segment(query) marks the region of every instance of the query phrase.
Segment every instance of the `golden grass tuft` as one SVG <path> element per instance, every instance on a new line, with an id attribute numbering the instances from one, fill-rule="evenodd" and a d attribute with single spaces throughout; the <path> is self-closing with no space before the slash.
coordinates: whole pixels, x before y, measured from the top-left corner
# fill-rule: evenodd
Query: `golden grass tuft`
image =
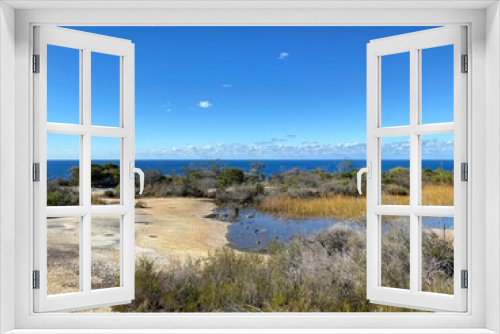
<path id="1" fill-rule="evenodd" d="M 422 192 L 422 205 L 447 206 L 454 206 L 454 190 L 453 186 L 449 185 L 424 185 Z"/>
<path id="2" fill-rule="evenodd" d="M 338 195 L 326 197 L 303 199 L 283 197 L 266 198 L 259 206 L 259 209 L 267 213 L 291 217 L 303 218 L 310 217 L 339 218 L 337 219 L 356 218 L 361 218 L 366 216 L 366 201 L 364 197 L 353 197 Z"/>

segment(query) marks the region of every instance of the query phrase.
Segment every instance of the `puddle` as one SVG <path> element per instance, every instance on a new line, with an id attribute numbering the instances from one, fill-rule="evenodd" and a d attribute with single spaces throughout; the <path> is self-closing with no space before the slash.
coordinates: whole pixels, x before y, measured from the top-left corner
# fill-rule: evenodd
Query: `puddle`
<path id="1" fill-rule="evenodd" d="M 265 251 L 268 247 L 269 242 L 276 240 L 285 243 L 290 242 L 297 235 L 310 236 L 332 227 L 332 226 L 344 223 L 334 219 L 317 218 L 303 219 L 281 218 L 266 214 L 254 209 L 248 209 L 240 210 L 240 215 L 236 220 L 232 219 L 232 211 L 227 209 L 216 209 L 214 212 L 215 217 L 212 215 L 206 216 L 209 218 L 216 218 L 230 223 L 228 230 L 227 237 L 230 245 L 236 249 L 244 251 Z"/>

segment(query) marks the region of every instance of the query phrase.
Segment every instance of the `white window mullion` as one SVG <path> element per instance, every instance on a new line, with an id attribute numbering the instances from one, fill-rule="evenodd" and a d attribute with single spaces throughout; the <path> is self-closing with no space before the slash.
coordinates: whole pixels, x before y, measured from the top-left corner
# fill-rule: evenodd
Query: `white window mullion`
<path id="1" fill-rule="evenodd" d="M 437 123 L 433 124 L 421 124 L 417 125 L 412 128 L 412 132 L 413 132 L 419 135 L 435 134 L 446 133 L 453 133 L 454 131 L 454 123 Z"/>
<path id="2" fill-rule="evenodd" d="M 91 214 L 86 214 L 82 219 L 82 231 L 80 239 L 81 259 L 82 266 L 80 273 L 80 279 L 82 283 L 82 291 L 86 293 L 86 294 L 90 294 L 91 290 L 91 242 L 90 244 L 91 236 Z"/>
<path id="3" fill-rule="evenodd" d="M 122 77 L 120 91 L 121 127 L 129 133 L 122 138 L 122 162 L 121 166 L 123 178 L 121 182 L 123 184 L 122 189 L 121 203 L 127 212 L 121 219 L 121 235 L 122 239 L 121 250 L 121 267 L 123 271 L 123 275 L 121 275 L 121 285 L 126 288 L 131 289 L 126 292 L 130 299 L 134 298 L 135 292 L 133 288 L 135 284 L 135 231 L 135 176 L 130 168 L 135 165 L 134 133 L 135 115 L 133 111 L 135 103 L 134 87 L 135 77 L 134 63 L 135 63 L 134 45 L 132 43 L 132 52 L 122 56 L 120 61 L 121 77 Z"/>
<path id="4" fill-rule="evenodd" d="M 380 127 L 380 128 L 373 129 L 373 134 L 378 137 L 380 138 L 385 137 L 395 137 L 408 136 L 412 130 L 410 126 L 400 126 L 396 127 L 388 127 L 384 128 Z"/>
<path id="5" fill-rule="evenodd" d="M 415 49 L 410 49 L 410 127 L 412 130 L 410 133 L 410 208 L 413 209 L 419 202 L 420 185 L 419 178 L 419 135 L 415 134 L 414 130 L 419 123 L 419 50 Z M 419 217 L 412 212 L 410 215 L 410 290 L 413 294 L 418 291 L 418 283 L 419 279 L 418 274 L 420 272 L 419 253 L 420 249 L 419 242 L 418 227 Z"/>
<path id="6" fill-rule="evenodd" d="M 379 111 L 381 106 L 379 86 L 381 79 L 379 70 L 381 62 L 380 57 L 372 53 L 369 47 L 367 49 L 367 113 L 367 162 L 372 164 L 371 178 L 367 178 L 367 193 L 366 197 L 367 203 L 367 219 L 366 223 L 367 235 L 367 297 L 370 298 L 372 293 L 378 287 L 380 280 L 380 268 L 379 270 L 380 256 L 379 247 L 380 243 L 379 236 L 380 224 L 379 215 L 372 209 L 379 206 L 380 190 L 380 177 L 379 173 L 380 167 L 379 155 L 380 139 L 374 135 L 374 131 L 379 127 L 381 119 Z"/>
<path id="7" fill-rule="evenodd" d="M 83 282 L 82 286 L 82 290 L 86 293 L 90 294 L 91 290 L 91 276 L 92 272 L 91 263 L 91 215 L 89 210 L 83 217 L 82 222 L 82 229 L 80 245 L 82 261 L 82 266 L 80 274 L 80 278 Z M 80 178 L 80 189 L 84 207 L 90 209 L 91 203 L 91 135 L 89 130 L 82 137 L 81 158 L 80 163 L 81 167 Z M 82 125 L 88 130 L 91 125 L 91 50 L 87 48 L 83 50 L 83 66 L 81 78 L 83 99 L 82 110 Z"/>

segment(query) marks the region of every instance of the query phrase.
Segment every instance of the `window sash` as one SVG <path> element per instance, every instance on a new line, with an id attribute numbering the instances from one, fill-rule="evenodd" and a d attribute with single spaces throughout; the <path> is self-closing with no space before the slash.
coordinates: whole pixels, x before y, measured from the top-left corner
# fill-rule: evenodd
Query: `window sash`
<path id="1" fill-rule="evenodd" d="M 456 26 L 434 29 L 371 41 L 367 47 L 367 160 L 372 166 L 372 177 L 368 179 L 367 196 L 367 297 L 372 302 L 386 305 L 399 306 L 427 310 L 454 311 L 465 312 L 467 308 L 467 289 L 461 289 L 460 278 L 460 270 L 467 270 L 467 244 L 466 240 L 467 226 L 467 182 L 460 182 L 460 164 L 467 161 L 466 127 L 467 87 L 467 76 L 459 72 L 461 55 L 467 53 L 465 40 L 466 28 Z M 420 50 L 454 44 L 454 123 L 420 124 Z M 420 291 L 421 273 L 421 216 L 445 216 L 454 217 L 454 296 Z M 454 207 L 419 206 L 421 193 L 421 134 L 454 133 Z M 383 214 L 410 216 L 410 290 L 405 290 L 380 286 L 381 264 L 381 243 L 380 236 L 381 218 Z M 381 56 L 403 52 L 410 52 L 410 126 L 381 128 Z M 410 206 L 381 205 L 381 137 L 410 136 Z"/>
<path id="2" fill-rule="evenodd" d="M 134 297 L 134 218 L 135 214 L 134 197 L 135 179 L 129 177 L 134 158 L 134 46 L 130 41 L 67 29 L 39 26 L 34 29 L 34 54 L 40 54 L 40 73 L 34 74 L 34 161 L 40 163 L 40 182 L 34 183 L 34 269 L 40 271 L 40 289 L 33 290 L 35 312 L 67 311 L 92 308 L 104 305 L 127 303 Z M 80 50 L 80 124 L 47 123 L 47 45 L 53 45 Z M 46 219 L 52 217 L 79 217 L 79 259 L 79 270 L 80 292 L 47 295 L 47 224 Z M 46 142 L 48 133 L 79 135 L 80 139 L 80 181 L 79 189 L 80 206 L 47 207 L 47 147 Z M 91 285 L 91 229 L 92 217 L 96 215 L 120 215 L 120 287 L 106 289 L 92 290 Z M 120 128 L 95 126 L 91 125 L 91 52 L 98 52 L 120 56 Z M 121 142 L 120 161 L 120 179 L 121 199 L 119 205 L 101 206 L 91 205 L 91 136 L 102 136 L 119 138 Z"/>

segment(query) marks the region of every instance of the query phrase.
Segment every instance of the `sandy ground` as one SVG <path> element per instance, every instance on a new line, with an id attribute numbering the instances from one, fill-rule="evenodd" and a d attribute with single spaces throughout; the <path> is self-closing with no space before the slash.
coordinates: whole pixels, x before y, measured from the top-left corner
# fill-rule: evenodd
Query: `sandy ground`
<path id="1" fill-rule="evenodd" d="M 227 223 L 208 218 L 215 206 L 211 201 L 202 199 L 184 198 L 150 198 L 140 200 L 145 208 L 136 208 L 135 230 L 136 258 L 146 257 L 154 260 L 157 265 L 167 265 L 173 262 L 184 262 L 187 258 L 195 259 L 203 257 L 227 244 Z M 79 218 L 56 218 L 48 220 L 47 240 L 48 244 L 48 294 L 56 294 L 70 292 L 75 292 L 79 290 L 78 276 L 79 268 Z M 119 278 L 120 273 L 119 262 L 120 233 L 119 226 L 119 217 L 114 216 L 92 218 L 92 285 L 93 289 L 112 287 Z M 109 311 L 108 307 L 94 311 Z"/>
<path id="2" fill-rule="evenodd" d="M 221 248 L 227 244 L 227 223 L 204 217 L 212 213 L 215 206 L 211 201 L 202 199 L 180 198 L 160 198 L 156 199 L 141 199 L 146 204 L 146 208 L 136 208 L 136 259 L 145 256 L 161 261 L 185 261 L 188 257 L 195 258 L 204 257 L 209 253 Z"/>

